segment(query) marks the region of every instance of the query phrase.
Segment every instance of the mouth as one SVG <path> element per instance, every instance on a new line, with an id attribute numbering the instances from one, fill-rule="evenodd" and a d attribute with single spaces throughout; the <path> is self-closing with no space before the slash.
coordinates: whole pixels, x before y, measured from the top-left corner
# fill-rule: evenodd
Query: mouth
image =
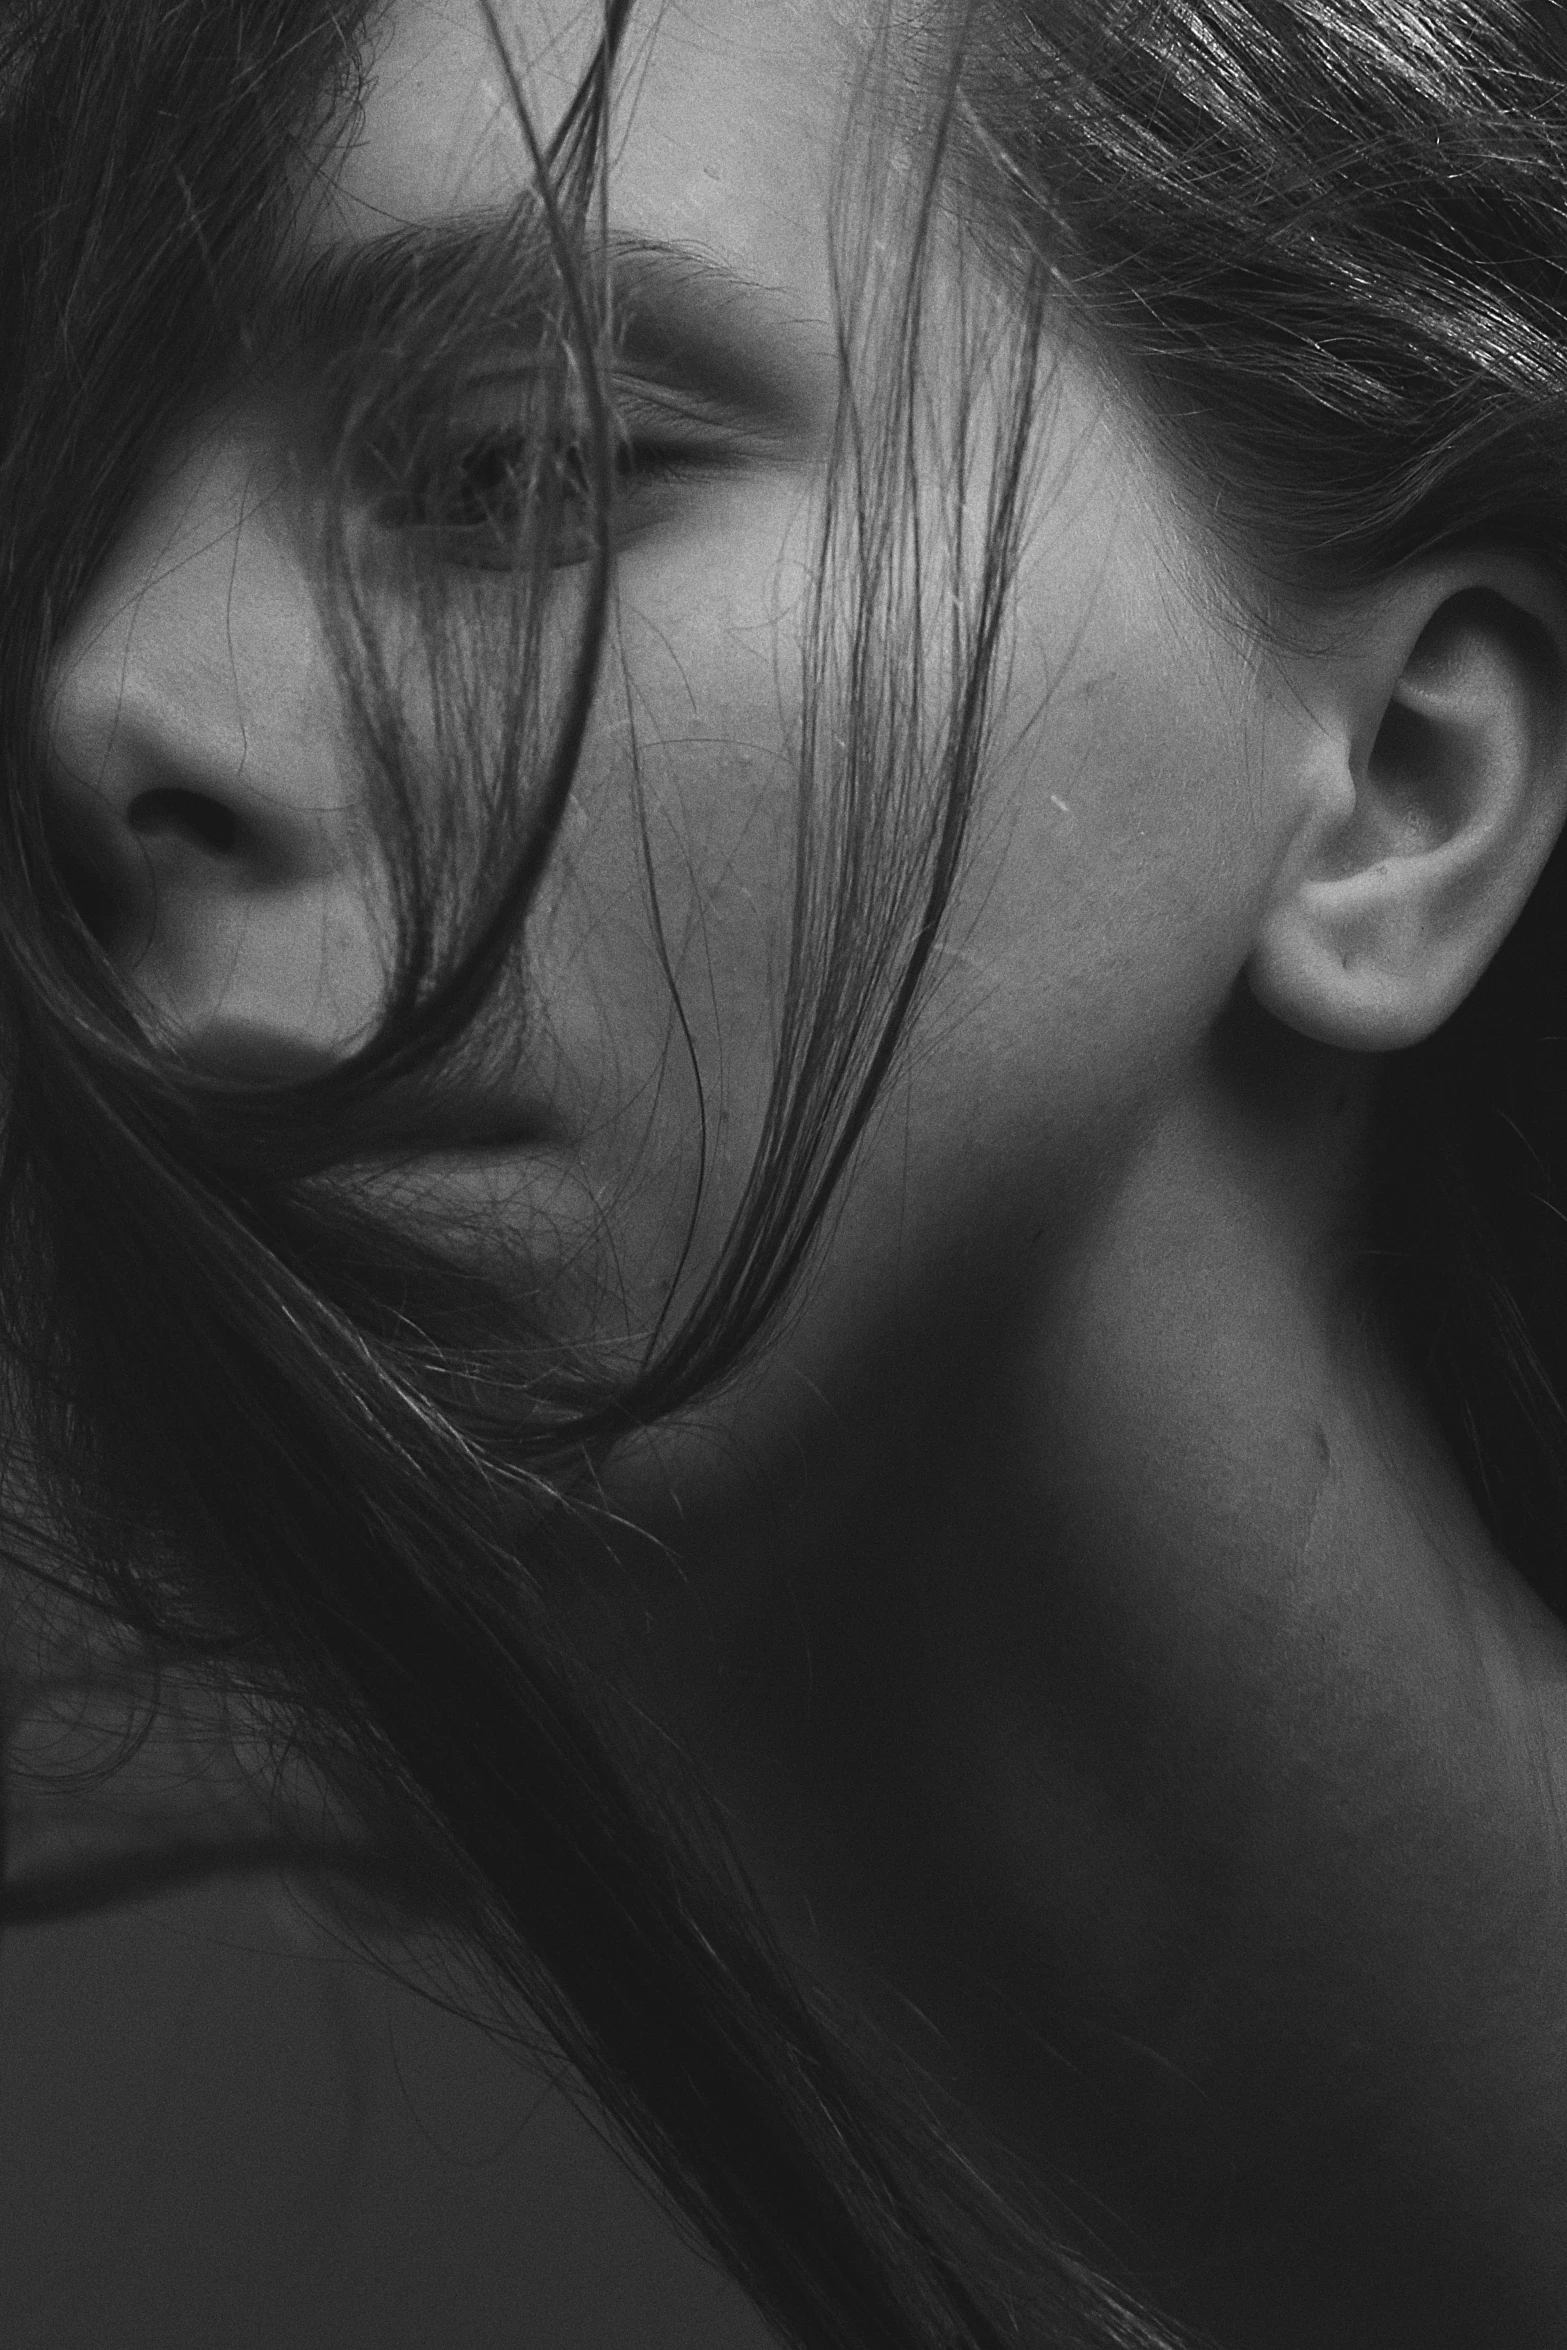
<path id="1" fill-rule="evenodd" d="M 368 1098 L 300 1095 L 290 1086 L 240 1089 L 248 1127 L 270 1157 L 297 1175 L 347 1175 L 353 1181 L 487 1169 L 496 1172 L 560 1153 L 568 1138 L 560 1111 L 515 1087 L 476 1087 L 420 1079 L 367 1088 Z"/>
<path id="2" fill-rule="evenodd" d="M 515 1271 L 517 1249 L 524 1249 L 531 1278 L 543 1277 L 565 1257 L 591 1220 L 591 1202 L 584 1194 L 580 1167 L 560 1145 L 564 1138 L 544 1120 L 463 1116 L 453 1114 L 400 1127 L 396 1134 L 366 1139 L 338 1158 L 336 1171 L 369 1210 L 434 1240 L 443 1254 L 509 1274 Z"/>
<path id="3" fill-rule="evenodd" d="M 515 1068 L 492 1074 L 449 1067 L 408 1077 L 371 1078 L 362 1097 L 350 1071 L 345 1111 L 369 1155 L 513 1150 L 560 1137 L 559 1122 L 536 1088 L 523 1083 Z M 184 1042 L 178 1057 L 192 1072 L 249 1096 L 276 1094 L 305 1108 L 316 1085 L 331 1088 L 344 1056 L 310 1039 L 283 1038 L 232 1020 L 209 1024 L 199 1039 Z"/>
<path id="4" fill-rule="evenodd" d="M 548 1103 L 512 1071 L 496 1078 L 463 1075 L 448 1070 L 390 1082 L 384 1094 L 374 1094 L 353 1117 L 344 1138 L 343 1161 L 369 1178 L 405 1174 L 442 1179 L 464 1172 L 476 1180 L 501 1174 L 561 1153 L 568 1137 L 559 1105 Z"/>
<path id="5" fill-rule="evenodd" d="M 458 1100 L 436 1106 L 422 1105 L 417 1114 L 399 1114 L 395 1104 L 388 1105 L 389 1116 L 364 1132 L 365 1156 L 389 1160 L 431 1157 L 466 1159 L 497 1158 L 542 1147 L 561 1138 L 538 1107 Z"/>
<path id="6" fill-rule="evenodd" d="M 492 1047 L 492 1053 L 466 1052 L 403 1075 L 390 1072 L 380 1086 L 373 1081 L 354 1119 L 356 1153 L 380 1160 L 499 1160 L 564 1144 L 566 1133 L 558 1094 L 539 1085 L 539 1071 Z"/>

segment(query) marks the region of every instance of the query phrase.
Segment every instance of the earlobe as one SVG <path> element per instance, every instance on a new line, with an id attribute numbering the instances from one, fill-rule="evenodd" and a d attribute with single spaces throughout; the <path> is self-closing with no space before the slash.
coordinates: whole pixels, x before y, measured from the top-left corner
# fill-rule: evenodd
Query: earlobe
<path id="1" fill-rule="evenodd" d="M 1567 602 L 1546 570 L 1520 557 L 1453 557 L 1400 578 L 1331 649 L 1311 655 L 1310 705 L 1330 715 L 1301 754 L 1313 764 L 1303 819 L 1258 933 L 1247 977 L 1264 1008 L 1305 1034 L 1355 1050 L 1391 1050 L 1417 1042 L 1443 1024 L 1472 988 L 1516 920 L 1567 818 Z"/>

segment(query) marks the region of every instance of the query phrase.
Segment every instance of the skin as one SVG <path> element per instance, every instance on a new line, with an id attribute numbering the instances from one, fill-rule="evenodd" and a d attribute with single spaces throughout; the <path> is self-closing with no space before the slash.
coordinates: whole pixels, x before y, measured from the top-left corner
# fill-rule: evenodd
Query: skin
<path id="1" fill-rule="evenodd" d="M 1562 622 L 1548 585 L 1499 552 L 1425 568 L 1265 649 L 1219 612 L 1198 540 L 1115 393 L 1065 339 L 1051 381 L 993 753 L 936 986 L 798 1311 L 735 1389 L 610 1465 L 622 1537 L 584 1560 L 583 1634 L 696 1752 L 793 1947 L 954 2094 L 958 2115 L 1005 2131 L 1105 2248 L 1234 2345 L 1552 2342 L 1567 2293 L 1567 1940 L 1558 1813 L 1567 1666 L 1563 1637 L 1494 1552 L 1421 1410 L 1361 1332 L 1343 1273 L 1376 1058 L 1445 1018 L 1506 932 L 1562 821 Z M 524 1236 L 602 1337 L 646 1329 L 679 1271 L 709 1264 L 755 1150 L 769 1069 L 793 824 L 791 665 L 835 396 L 825 194 L 849 59 L 841 16 L 815 0 L 687 0 L 634 33 L 613 180 L 616 223 L 719 260 L 757 382 L 715 465 L 633 507 L 619 575 L 625 690 L 605 697 L 529 946 L 529 1003 L 506 1080 L 541 1125 L 525 1151 L 427 1155 L 419 1195 L 450 1223 Z M 365 1028 L 379 990 L 376 859 L 285 493 L 286 414 L 241 397 L 171 446 L 58 660 L 57 786 L 119 879 L 118 949 L 149 1006 L 221 1066 L 339 1053 Z M 477 5 L 404 0 L 385 18 L 360 135 L 312 191 L 308 239 L 331 250 L 510 197 L 528 167 Z M 584 60 L 591 13 L 506 0 L 531 103 L 552 121 Z M 625 745 L 635 709 L 650 859 L 715 1137 L 694 1229 L 695 1093 L 660 973 Z M 240 847 L 223 857 L 134 815 L 171 778 L 239 815 Z"/>

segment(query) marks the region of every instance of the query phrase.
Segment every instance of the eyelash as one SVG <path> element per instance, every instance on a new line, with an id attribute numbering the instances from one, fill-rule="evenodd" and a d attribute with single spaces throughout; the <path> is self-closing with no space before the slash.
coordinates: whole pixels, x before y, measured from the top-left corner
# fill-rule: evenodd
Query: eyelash
<path id="1" fill-rule="evenodd" d="M 513 571 L 517 564 L 530 506 L 537 514 L 550 484 L 538 477 L 526 435 L 515 431 L 480 434 L 441 455 L 414 486 L 379 504 L 377 518 L 381 528 L 415 536 L 425 554 L 455 568 Z M 713 472 L 715 461 L 693 447 L 629 435 L 616 441 L 611 497 L 622 510 L 627 499 Z M 587 469 L 579 444 L 567 443 L 557 452 L 551 566 L 562 569 L 590 558 L 596 542 Z"/>

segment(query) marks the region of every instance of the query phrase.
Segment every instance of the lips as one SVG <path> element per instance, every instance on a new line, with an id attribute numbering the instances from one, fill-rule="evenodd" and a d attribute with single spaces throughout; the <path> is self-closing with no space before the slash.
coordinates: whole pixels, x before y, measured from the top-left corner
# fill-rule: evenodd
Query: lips
<path id="1" fill-rule="evenodd" d="M 564 1142 L 565 1127 L 559 1111 L 511 1074 L 495 1081 L 467 1078 L 448 1069 L 380 1081 L 368 1073 L 360 1091 L 338 1057 L 307 1050 L 280 1050 L 275 1039 L 259 1039 L 249 1054 L 230 1031 L 217 1068 L 205 1052 L 181 1056 L 201 1075 L 218 1080 L 219 1102 L 212 1103 L 220 1128 L 248 1137 L 248 1153 L 298 1172 L 324 1172 L 330 1167 L 403 1168 L 420 1161 L 498 1161 Z M 332 1081 L 341 1071 L 350 1081 L 340 1090 Z"/>
<path id="2" fill-rule="evenodd" d="M 416 1085 L 391 1085 L 383 1096 L 373 1097 L 354 1121 L 356 1144 L 376 1156 L 443 1155 L 469 1156 L 508 1153 L 562 1140 L 558 1122 L 543 1103 L 514 1085 L 478 1085 L 422 1081 Z"/>
<path id="3" fill-rule="evenodd" d="M 539 1107 L 511 1101 L 463 1098 L 421 1103 L 415 1111 L 402 1111 L 394 1100 L 388 1100 L 386 1120 L 377 1117 L 365 1138 L 386 1151 L 473 1154 L 510 1151 L 539 1145 L 549 1138 L 548 1122 Z"/>

